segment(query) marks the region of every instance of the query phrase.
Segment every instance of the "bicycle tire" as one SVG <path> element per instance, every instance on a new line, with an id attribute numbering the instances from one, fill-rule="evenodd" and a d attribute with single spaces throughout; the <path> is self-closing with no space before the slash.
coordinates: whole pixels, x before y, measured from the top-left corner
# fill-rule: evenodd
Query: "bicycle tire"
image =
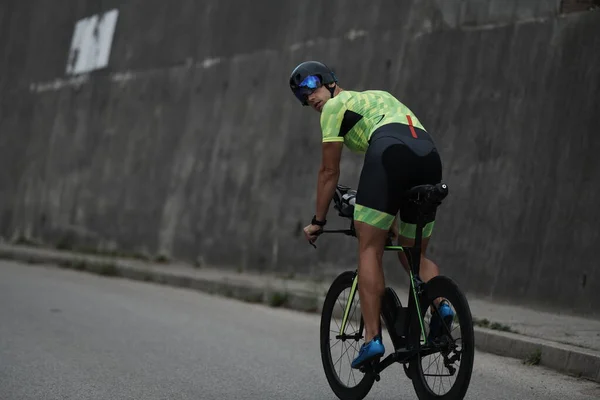
<path id="1" fill-rule="evenodd" d="M 450 390 L 445 395 L 437 395 L 431 391 L 424 375 L 420 356 L 418 355 L 411 359 L 409 367 L 413 385 L 419 400 L 437 400 L 464 399 L 471 380 L 474 358 L 474 334 L 472 316 L 466 298 L 454 281 L 444 276 L 433 277 L 427 284 L 420 302 L 423 316 L 434 299 L 441 297 L 447 299 L 455 308 L 461 332 L 461 343 L 462 351 L 459 371 L 455 382 Z M 415 329 L 411 335 L 420 335 L 420 331 Z"/>
<path id="2" fill-rule="evenodd" d="M 351 271 L 346 271 L 341 274 L 332 282 L 325 299 L 321 315 L 320 334 L 320 343 L 322 363 L 326 377 L 331 389 L 340 400 L 361 400 L 368 394 L 374 384 L 375 376 L 356 372 L 362 374 L 362 378 L 357 385 L 350 387 L 346 386 L 340 381 L 336 372 L 331 353 L 330 342 L 330 338 L 331 330 L 330 325 L 334 309 L 337 303 L 338 296 L 345 290 L 352 287 L 353 280 L 355 273 Z M 355 300 L 358 296 L 358 290 L 356 294 Z"/>

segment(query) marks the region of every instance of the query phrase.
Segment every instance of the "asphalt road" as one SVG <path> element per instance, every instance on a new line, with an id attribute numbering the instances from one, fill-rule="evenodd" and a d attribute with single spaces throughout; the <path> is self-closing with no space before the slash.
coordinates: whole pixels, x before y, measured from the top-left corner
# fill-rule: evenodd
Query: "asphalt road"
<path id="1" fill-rule="evenodd" d="M 337 399 L 328 386 L 322 369 L 319 350 L 318 316 L 244 303 L 191 291 L 46 267 L 0 262 L 0 400 L 45 399 Z M 565 376 L 543 368 L 523 365 L 517 360 L 476 352 L 474 373 L 467 399 L 600 399 L 600 385 Z M 370 392 L 368 399 L 416 399 L 412 386 L 398 365 L 388 368 Z"/>

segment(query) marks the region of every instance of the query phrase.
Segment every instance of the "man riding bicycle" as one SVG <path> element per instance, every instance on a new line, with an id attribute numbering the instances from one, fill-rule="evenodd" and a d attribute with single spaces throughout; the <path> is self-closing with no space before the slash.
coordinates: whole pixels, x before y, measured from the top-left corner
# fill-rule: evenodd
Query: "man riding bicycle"
<path id="1" fill-rule="evenodd" d="M 416 210 L 409 202 L 403 201 L 403 193 L 416 185 L 440 183 L 442 176 L 442 164 L 434 142 L 417 117 L 404 105 L 388 92 L 379 90 L 353 91 L 341 89 L 334 73 L 325 64 L 315 61 L 307 61 L 298 65 L 291 74 L 289 84 L 296 98 L 305 106 L 309 106 L 321 113 L 322 145 L 321 165 L 318 174 L 316 211 L 310 224 L 304 228 L 305 237 L 313 244 L 326 222 L 326 216 L 338 182 L 343 144 L 353 151 L 365 154 L 357 191 L 354 215 L 355 227 L 359 243 L 358 288 L 365 328 L 365 343 L 361 346 L 358 356 L 352 361 L 352 368 L 358 368 L 365 363 L 383 355 L 385 351 L 380 334 L 380 321 L 381 301 L 385 288 L 382 260 L 385 243 L 391 230 L 398 239 L 399 245 L 410 246 L 414 244 L 417 217 Z M 437 265 L 424 256 L 432 233 L 435 215 L 426 221 L 423 231 L 420 278 L 425 282 L 440 274 Z M 439 307 L 440 314 L 447 324 L 451 323 L 454 311 L 443 301 Z M 431 319 L 430 328 L 432 334 L 441 327 L 437 314 Z M 399 258 L 406 271 L 410 269 L 406 255 L 398 251 Z M 400 216 L 400 229 L 396 219 L 398 212 Z"/>

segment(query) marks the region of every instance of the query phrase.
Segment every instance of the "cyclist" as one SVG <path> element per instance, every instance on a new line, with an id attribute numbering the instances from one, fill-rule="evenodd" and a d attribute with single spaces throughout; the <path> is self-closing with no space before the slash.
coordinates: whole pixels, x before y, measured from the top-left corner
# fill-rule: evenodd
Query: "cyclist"
<path id="1" fill-rule="evenodd" d="M 385 351 L 381 338 L 380 315 L 381 301 L 385 288 L 382 259 L 388 232 L 392 231 L 399 244 L 405 246 L 413 246 L 416 229 L 416 211 L 409 203 L 402 201 L 402 193 L 416 185 L 440 183 L 442 176 L 442 167 L 440 157 L 432 138 L 412 111 L 386 91 L 375 90 L 357 91 L 344 90 L 338 84 L 337 76 L 325 64 L 315 61 L 307 61 L 298 65 L 291 74 L 289 82 L 291 90 L 303 106 L 309 106 L 321 114 L 320 121 L 322 132 L 322 152 L 317 184 L 316 211 L 310 224 L 303 229 L 308 242 L 314 243 L 326 222 L 326 216 L 338 182 L 342 149 L 344 143 L 351 151 L 364 153 L 364 161 L 357 190 L 354 218 L 359 245 L 358 288 L 365 328 L 365 343 L 361 346 L 358 356 L 352 361 L 352 368 L 358 368 L 365 363 L 383 355 Z M 436 264 L 424 256 L 432 232 L 435 215 L 427 221 L 423 231 L 420 277 L 425 282 L 440 273 Z M 454 313 L 445 301 L 438 306 L 443 319 L 450 326 Z M 430 338 L 440 329 L 441 325 L 436 313 L 430 324 Z M 398 252 L 401 263 L 408 272 L 410 267 L 404 253 Z M 400 229 L 395 217 L 400 212 Z"/>

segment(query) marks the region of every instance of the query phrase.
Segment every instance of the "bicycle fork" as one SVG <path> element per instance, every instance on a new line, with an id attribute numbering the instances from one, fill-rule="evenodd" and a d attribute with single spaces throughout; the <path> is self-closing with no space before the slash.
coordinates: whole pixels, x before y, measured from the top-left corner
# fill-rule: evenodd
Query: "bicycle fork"
<path id="1" fill-rule="evenodd" d="M 358 273 L 356 272 L 354 276 L 352 285 L 351 289 L 346 306 L 345 307 L 341 326 L 339 334 L 341 336 L 345 335 L 345 330 L 350 310 L 352 304 L 356 293 L 358 281 Z M 361 320 L 362 321 L 362 317 Z"/>

